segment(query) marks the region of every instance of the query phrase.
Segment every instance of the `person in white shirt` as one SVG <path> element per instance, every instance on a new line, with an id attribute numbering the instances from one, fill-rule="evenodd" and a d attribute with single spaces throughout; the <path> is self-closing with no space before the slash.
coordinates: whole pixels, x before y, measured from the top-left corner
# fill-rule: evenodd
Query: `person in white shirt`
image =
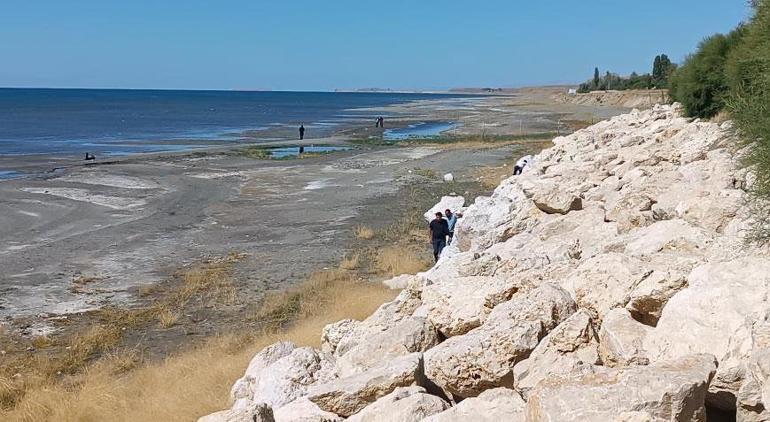
<path id="1" fill-rule="evenodd" d="M 532 157 L 531 155 L 527 155 L 525 156 L 520 158 L 516 163 L 514 167 L 514 171 L 513 174 L 515 175 L 519 175 L 523 172 L 524 168 L 530 165 L 532 161 Z"/>

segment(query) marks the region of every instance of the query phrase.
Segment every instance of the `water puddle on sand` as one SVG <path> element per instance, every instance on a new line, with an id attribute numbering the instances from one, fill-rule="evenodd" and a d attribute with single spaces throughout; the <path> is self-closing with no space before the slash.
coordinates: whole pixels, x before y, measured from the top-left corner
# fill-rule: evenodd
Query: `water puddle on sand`
<path id="1" fill-rule="evenodd" d="M 444 132 L 455 129 L 459 126 L 454 122 L 419 122 L 402 128 L 388 129 L 383 132 L 383 139 L 392 141 L 405 140 L 412 138 L 427 138 L 440 136 Z"/>
<path id="2" fill-rule="evenodd" d="M 270 149 L 271 158 L 279 158 L 297 157 L 300 153 L 300 147 L 285 147 L 281 148 L 276 148 Z M 306 146 L 304 149 L 304 153 L 326 153 L 340 151 L 347 151 L 351 149 L 351 147 L 331 146 Z"/>
<path id="3" fill-rule="evenodd" d="M 0 180 L 7 180 L 20 178 L 24 176 L 24 174 L 20 172 L 8 170 L 0 170 Z"/>

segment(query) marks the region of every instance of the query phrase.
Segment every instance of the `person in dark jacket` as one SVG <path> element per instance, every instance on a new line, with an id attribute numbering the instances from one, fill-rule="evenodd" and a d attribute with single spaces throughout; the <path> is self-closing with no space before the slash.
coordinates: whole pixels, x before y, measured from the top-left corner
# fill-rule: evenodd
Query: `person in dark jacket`
<path id="1" fill-rule="evenodd" d="M 437 262 L 442 251 L 446 245 L 446 238 L 449 233 L 448 224 L 441 212 L 436 212 L 435 219 L 431 221 L 429 225 L 434 256 L 435 261 Z"/>
<path id="2" fill-rule="evenodd" d="M 302 140 L 304 139 L 305 129 L 303 124 L 301 124 L 301 126 L 299 128 L 299 132 L 300 140 Z"/>

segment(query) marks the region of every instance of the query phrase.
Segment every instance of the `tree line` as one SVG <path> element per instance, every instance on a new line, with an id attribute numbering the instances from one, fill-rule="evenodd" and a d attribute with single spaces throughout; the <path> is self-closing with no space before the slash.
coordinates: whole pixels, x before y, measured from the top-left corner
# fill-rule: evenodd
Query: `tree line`
<path id="1" fill-rule="evenodd" d="M 652 72 L 643 74 L 632 73 L 627 77 L 623 77 L 615 73 L 607 72 L 602 77 L 598 67 L 595 68 L 593 79 L 587 81 L 579 85 L 578 92 L 583 93 L 600 90 L 617 90 L 640 89 L 667 88 L 669 83 L 669 78 L 675 70 L 677 66 L 670 60 L 666 54 L 662 54 L 655 57 L 653 63 Z"/>

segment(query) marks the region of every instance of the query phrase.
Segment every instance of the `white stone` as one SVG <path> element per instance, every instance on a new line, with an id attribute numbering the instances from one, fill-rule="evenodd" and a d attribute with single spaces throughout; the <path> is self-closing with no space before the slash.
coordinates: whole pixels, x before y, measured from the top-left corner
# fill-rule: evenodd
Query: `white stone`
<path id="1" fill-rule="evenodd" d="M 548 332 L 575 312 L 575 304 L 565 291 L 551 284 L 546 284 L 529 292 L 516 295 L 509 301 L 497 306 L 491 313 L 483 325 L 463 335 L 450 338 L 429 350 L 425 354 L 425 376 L 448 393 L 460 397 L 471 397 L 476 396 L 490 387 L 513 387 L 513 368 L 516 363 L 526 358 Z"/>
<path id="2" fill-rule="evenodd" d="M 333 413 L 323 411 L 316 405 L 305 397 L 301 397 L 275 410 L 274 413 L 275 422 L 340 422 L 344 419 Z"/>
<path id="3" fill-rule="evenodd" d="M 450 209 L 454 212 L 458 210 L 462 210 L 464 206 L 465 202 L 465 198 L 461 196 L 443 196 L 440 201 L 424 213 L 424 217 L 427 222 L 431 221 L 435 218 L 435 214 L 439 211 L 443 215 L 446 209 Z"/>
<path id="4" fill-rule="evenodd" d="M 439 397 L 428 394 L 424 388 L 418 386 L 398 387 L 391 393 L 379 399 L 347 419 L 348 422 L 388 422 L 392 421 L 407 422 L 419 422 L 430 416 L 443 411 L 449 407 L 448 403 Z"/>
<path id="5" fill-rule="evenodd" d="M 389 360 L 412 353 L 424 351 L 439 343 L 438 333 L 432 324 L 424 318 L 410 317 L 395 324 L 386 330 L 377 332 L 367 337 L 364 341 L 360 342 L 354 347 L 337 357 L 336 362 L 337 374 L 341 377 L 347 376 L 362 372 L 379 365 L 384 361 Z"/>
<path id="6" fill-rule="evenodd" d="M 600 422 L 613 421 L 615 417 L 626 412 L 646 413 L 653 420 L 682 422 L 705 421 L 705 411 L 704 402 L 709 383 L 716 370 L 716 362 L 711 355 L 693 355 L 669 362 L 663 362 L 648 366 L 639 366 L 622 369 L 606 369 L 597 367 L 596 373 L 566 377 L 557 377 L 543 381 L 530 395 L 527 405 L 527 422 L 551 421 L 570 422 Z"/>
<path id="7" fill-rule="evenodd" d="M 509 300 L 517 290 L 517 286 L 512 280 L 501 277 L 462 277 L 451 279 L 443 280 L 424 287 L 422 293 L 423 310 L 429 320 L 444 336 L 448 337 L 463 334 L 481 325 L 494 307 L 500 303 Z"/>
<path id="8" fill-rule="evenodd" d="M 422 357 L 420 353 L 414 353 L 384 362 L 379 366 L 348 377 L 336 379 L 327 383 L 315 385 L 308 390 L 307 397 L 321 409 L 344 417 L 348 417 L 358 412 L 371 403 L 388 394 L 397 388 L 411 385 L 422 378 Z"/>
<path id="9" fill-rule="evenodd" d="M 645 365 L 649 363 L 649 357 L 644 348 L 644 342 L 647 336 L 652 332 L 653 328 L 642 324 L 632 318 L 631 314 L 624 308 L 616 308 L 611 310 L 606 314 L 599 331 L 599 338 L 600 344 L 599 351 L 605 366 L 612 367 L 623 367 L 633 365 Z"/>
<path id="10" fill-rule="evenodd" d="M 508 388 L 496 388 L 482 392 L 479 396 L 466 399 L 455 406 L 445 411 L 426 418 L 422 422 L 465 422 L 469 421 L 478 422 L 525 422 L 524 412 L 526 403 L 516 391 Z"/>
<path id="11" fill-rule="evenodd" d="M 591 317 L 588 312 L 580 310 L 560 324 L 541 341 L 528 358 L 516 364 L 513 370 L 515 386 L 516 390 L 520 392 L 526 397 L 529 391 L 541 381 L 559 375 L 565 375 L 583 372 L 600 363 L 597 340 Z"/>

